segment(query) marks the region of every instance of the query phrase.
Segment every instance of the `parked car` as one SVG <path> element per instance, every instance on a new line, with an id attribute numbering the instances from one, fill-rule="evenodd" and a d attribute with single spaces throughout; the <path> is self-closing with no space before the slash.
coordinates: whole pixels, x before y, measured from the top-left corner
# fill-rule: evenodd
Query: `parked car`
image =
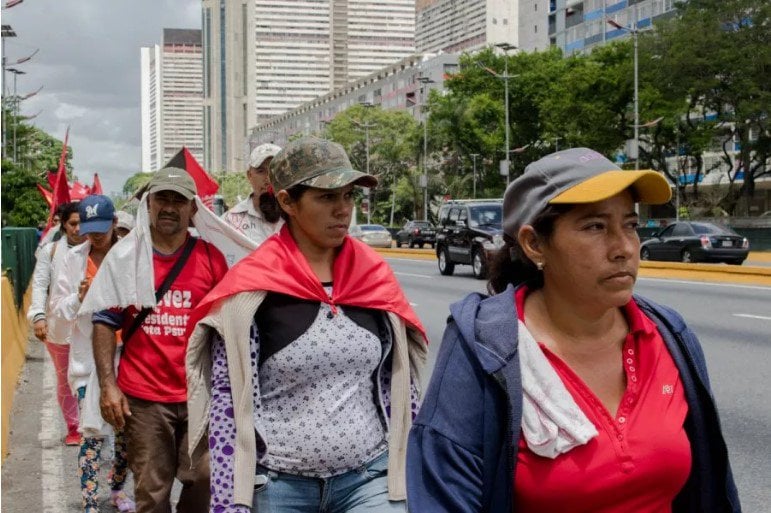
<path id="1" fill-rule="evenodd" d="M 487 276 L 488 264 L 496 251 L 503 247 L 502 228 L 502 199 L 488 199 L 486 200 L 457 200 L 444 203 L 440 208 L 436 239 L 436 251 L 440 273 L 444 275 L 452 275 L 456 264 L 472 265 L 473 275 L 480 280 Z"/>
<path id="2" fill-rule="evenodd" d="M 749 248 L 749 241 L 728 228 L 712 223 L 683 221 L 672 223 L 641 244 L 640 254 L 641 260 L 664 260 L 688 262 L 699 262 L 703 261 L 724 262 L 740 266 L 748 256 Z"/>
<path id="3" fill-rule="evenodd" d="M 373 224 L 364 224 L 362 225 L 354 225 L 349 229 L 349 233 L 351 236 L 360 240 L 366 244 L 373 247 L 390 248 L 392 245 L 392 238 L 390 233 L 386 228 L 381 225 Z"/>
<path id="4" fill-rule="evenodd" d="M 396 242 L 398 248 L 405 244 L 412 248 L 416 246 L 422 247 L 426 244 L 430 244 L 433 249 L 435 247 L 436 239 L 436 233 L 435 228 L 429 221 L 408 221 L 396 235 Z"/>

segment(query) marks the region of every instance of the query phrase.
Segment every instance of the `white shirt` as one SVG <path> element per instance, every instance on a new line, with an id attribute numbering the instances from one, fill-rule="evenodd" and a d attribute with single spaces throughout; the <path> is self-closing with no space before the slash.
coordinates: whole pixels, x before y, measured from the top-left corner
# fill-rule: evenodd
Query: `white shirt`
<path id="1" fill-rule="evenodd" d="M 68 344 L 67 337 L 62 335 L 56 324 L 56 319 L 50 315 L 51 306 L 50 295 L 58 277 L 61 274 L 66 256 L 70 249 L 68 245 L 66 235 L 57 241 L 45 244 L 36 251 L 37 260 L 32 278 L 32 294 L 31 303 L 26 316 L 31 323 L 44 318 L 48 322 L 48 341 L 59 344 Z M 52 251 L 56 246 L 56 252 Z"/>
<path id="2" fill-rule="evenodd" d="M 283 219 L 279 219 L 276 223 L 270 223 L 265 220 L 261 212 L 255 210 L 253 203 L 253 193 L 221 216 L 227 223 L 250 239 L 259 245 L 272 235 L 280 230 L 284 223 Z"/>

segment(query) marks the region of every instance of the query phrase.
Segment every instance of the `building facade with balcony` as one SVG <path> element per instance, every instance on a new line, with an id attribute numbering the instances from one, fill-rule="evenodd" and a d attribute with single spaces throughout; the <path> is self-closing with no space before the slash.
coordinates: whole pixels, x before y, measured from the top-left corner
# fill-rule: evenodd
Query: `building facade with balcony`
<path id="1" fill-rule="evenodd" d="M 268 142 L 283 146 L 289 139 L 298 134 L 308 135 L 321 133 L 327 124 L 339 113 L 356 104 L 367 103 L 389 110 L 407 110 L 418 120 L 422 120 L 421 107 L 431 88 L 443 89 L 444 80 L 458 71 L 458 54 L 415 54 L 350 83 L 327 94 L 314 99 L 254 127 L 249 138 L 249 149 Z M 418 79 L 424 76 L 432 81 L 423 86 Z"/>
<path id="2" fill-rule="evenodd" d="M 196 29 L 176 29 L 164 28 L 161 44 L 140 49 L 141 72 L 142 171 L 148 172 L 160 169 L 184 146 L 199 160 L 203 157 L 202 89 L 202 54 L 201 31 Z"/>
<path id="3" fill-rule="evenodd" d="M 637 27 L 642 30 L 652 27 L 654 21 L 658 18 L 670 16 L 674 13 L 676 0 L 549 0 L 548 29 L 549 43 L 562 49 L 565 54 L 580 52 L 616 39 L 629 36 L 629 31 L 613 27 L 606 20 L 611 19 L 620 25 L 630 27 L 636 22 Z"/>

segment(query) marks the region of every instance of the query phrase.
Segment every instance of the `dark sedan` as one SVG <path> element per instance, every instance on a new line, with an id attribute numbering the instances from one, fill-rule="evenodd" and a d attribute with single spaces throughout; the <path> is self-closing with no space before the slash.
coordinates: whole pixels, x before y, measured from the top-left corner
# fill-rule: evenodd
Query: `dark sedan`
<path id="1" fill-rule="evenodd" d="M 749 248 L 748 240 L 726 227 L 706 222 L 695 222 L 684 221 L 671 224 L 641 244 L 640 256 L 642 260 L 657 260 L 691 262 L 724 262 L 735 265 L 741 265 L 748 256 Z"/>
<path id="2" fill-rule="evenodd" d="M 417 246 L 422 247 L 426 244 L 430 244 L 432 248 L 436 245 L 436 231 L 433 225 L 427 221 L 408 221 L 401 230 L 397 232 L 396 237 L 397 247 L 401 247 L 405 243 L 411 248 Z"/>

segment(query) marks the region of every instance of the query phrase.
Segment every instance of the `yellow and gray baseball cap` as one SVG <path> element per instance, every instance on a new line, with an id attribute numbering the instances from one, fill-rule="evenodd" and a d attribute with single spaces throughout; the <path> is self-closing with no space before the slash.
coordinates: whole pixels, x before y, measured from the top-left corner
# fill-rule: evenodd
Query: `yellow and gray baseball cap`
<path id="1" fill-rule="evenodd" d="M 504 218 L 503 225 L 504 232 L 512 238 L 516 237 L 521 226 L 529 224 L 550 204 L 583 204 L 603 201 L 629 188 L 635 191 L 635 201 L 650 204 L 661 204 L 669 201 L 671 194 L 670 186 L 662 174 L 652 170 L 623 170 L 598 152 L 587 148 L 573 148 L 548 155 L 528 165 L 523 174 L 511 183 L 504 194 L 503 213 Z"/>
<path id="2" fill-rule="evenodd" d="M 184 169 L 173 167 L 166 167 L 155 172 L 147 186 L 147 192 L 150 194 L 166 190 L 174 191 L 182 195 L 189 200 L 193 199 L 197 193 L 197 189 L 194 180 Z"/>
<path id="3" fill-rule="evenodd" d="M 316 188 L 327 189 L 333 189 L 343 187 L 352 183 L 356 185 L 367 187 L 375 187 L 378 182 L 377 178 L 369 174 L 354 170 L 344 149 L 340 144 L 319 138 L 308 136 L 289 142 L 272 160 L 270 166 L 270 179 L 276 191 L 289 188 L 296 185 L 303 185 Z"/>

